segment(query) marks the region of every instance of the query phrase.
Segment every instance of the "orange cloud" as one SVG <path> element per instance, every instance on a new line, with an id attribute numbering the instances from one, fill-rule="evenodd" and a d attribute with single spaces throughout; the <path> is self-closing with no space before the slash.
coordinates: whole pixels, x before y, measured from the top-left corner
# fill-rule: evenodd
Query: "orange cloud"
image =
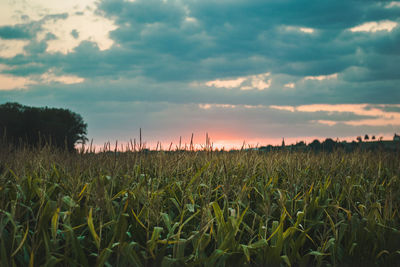
<path id="1" fill-rule="evenodd" d="M 279 106 L 271 105 L 270 108 L 280 110 L 284 110 L 294 112 L 306 112 L 310 113 L 315 112 L 326 112 L 331 113 L 335 112 L 344 113 L 352 113 L 356 115 L 363 116 L 376 117 L 372 119 L 356 120 L 343 121 L 343 123 L 348 125 L 359 126 L 363 125 L 372 126 L 400 125 L 400 113 L 396 112 L 388 112 L 383 110 L 384 107 L 400 107 L 400 105 L 396 104 L 388 105 L 380 104 L 382 105 L 358 104 L 311 104 L 313 105 L 289 106 Z M 332 125 L 336 124 L 338 122 L 323 120 L 316 120 L 315 122 L 323 124 Z"/>

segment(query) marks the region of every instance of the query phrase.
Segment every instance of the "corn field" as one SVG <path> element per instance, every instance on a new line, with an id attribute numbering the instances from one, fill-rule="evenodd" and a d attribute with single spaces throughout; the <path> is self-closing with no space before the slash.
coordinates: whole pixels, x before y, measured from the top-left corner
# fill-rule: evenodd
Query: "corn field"
<path id="1" fill-rule="evenodd" d="M 266 153 L 254 151 L 220 152 L 215 151 L 96 153 L 70 153 L 44 148 L 0 152 L 0 266 L 392 266 L 400 265 L 400 155 L 393 152 L 362 152 L 346 153 L 339 151 L 331 153 L 293 152 L 282 151 Z"/>

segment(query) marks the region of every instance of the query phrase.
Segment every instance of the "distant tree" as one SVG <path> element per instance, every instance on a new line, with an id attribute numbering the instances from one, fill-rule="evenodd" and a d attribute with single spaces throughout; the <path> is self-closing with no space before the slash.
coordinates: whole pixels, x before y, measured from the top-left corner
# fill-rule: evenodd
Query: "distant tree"
<path id="1" fill-rule="evenodd" d="M 308 145 L 311 149 L 316 151 L 321 149 L 321 144 L 319 140 L 317 139 L 316 139 Z"/>
<path id="2" fill-rule="evenodd" d="M 282 145 L 280 146 L 285 147 L 285 142 L 283 137 L 282 144 Z"/>
<path id="3" fill-rule="evenodd" d="M 46 143 L 59 148 L 66 148 L 71 151 L 74 149 L 76 143 L 83 143 L 87 140 L 86 136 L 87 132 L 87 126 L 80 115 L 66 109 L 48 108 L 40 108 L 24 106 L 17 103 L 7 103 L 0 106 L 0 133 L 5 134 L 8 142 L 15 145 L 24 144 L 32 146 L 42 145 Z"/>
<path id="4" fill-rule="evenodd" d="M 362 142 L 362 138 L 363 137 L 359 136 L 355 139 L 359 142 Z"/>
<path id="5" fill-rule="evenodd" d="M 296 146 L 300 146 L 301 147 L 306 145 L 304 141 L 299 141 L 301 142 L 296 143 Z"/>
<path id="6" fill-rule="evenodd" d="M 273 151 L 274 149 L 275 148 L 271 145 L 266 145 L 268 146 L 262 146 L 258 149 L 261 151 L 270 152 L 268 151 Z"/>
<path id="7" fill-rule="evenodd" d="M 327 138 L 322 144 L 322 147 L 324 151 L 333 151 L 336 147 L 337 143 L 332 139 L 331 138 Z"/>
<path id="8" fill-rule="evenodd" d="M 367 133 L 364 137 L 364 140 L 369 140 L 369 137 Z"/>
<path id="9" fill-rule="evenodd" d="M 375 135 L 373 135 L 371 139 L 374 140 L 376 139 Z"/>
<path id="10" fill-rule="evenodd" d="M 266 150 L 269 151 L 273 151 L 274 147 L 271 145 L 267 145 Z"/>

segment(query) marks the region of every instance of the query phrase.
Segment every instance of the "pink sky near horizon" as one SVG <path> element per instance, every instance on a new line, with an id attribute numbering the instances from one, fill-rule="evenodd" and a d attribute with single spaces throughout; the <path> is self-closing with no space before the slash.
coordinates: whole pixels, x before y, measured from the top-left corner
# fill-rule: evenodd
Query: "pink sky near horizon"
<path id="1" fill-rule="evenodd" d="M 241 149 L 244 144 L 244 148 L 253 148 L 270 145 L 277 146 L 281 145 L 284 138 L 285 145 L 295 144 L 302 141 L 308 144 L 316 139 L 322 142 L 327 138 L 331 138 L 336 141 L 336 140 L 349 142 L 356 141 L 357 136 L 339 137 L 341 138 L 333 137 L 320 137 L 316 136 L 280 138 L 247 139 L 215 139 L 209 134 L 209 139 L 213 149 L 224 149 L 228 150 L 233 149 Z M 172 141 L 171 150 L 176 150 L 179 145 L 179 137 L 170 141 L 171 142 L 148 141 L 143 137 L 142 142 L 144 148 L 155 150 L 161 144 L 162 150 L 169 150 Z M 131 147 L 131 140 L 120 141 L 122 140 L 112 140 L 108 141 L 103 144 L 97 143 L 93 139 L 93 147 L 97 153 L 102 150 L 109 141 L 110 150 L 114 152 L 116 144 L 118 145 L 118 151 L 126 151 L 128 146 Z M 199 137 L 194 137 L 194 147 L 197 151 L 203 149 L 206 145 L 206 136 L 203 136 L 203 141 L 201 142 Z M 189 149 L 191 137 L 181 137 L 181 149 L 185 148 Z M 381 136 L 385 140 L 393 140 L 393 135 L 383 134 L 381 135 L 375 135 L 377 141 Z M 139 147 L 139 143 L 138 138 L 132 138 L 132 144 L 136 140 L 137 147 Z M 86 149 L 90 146 L 91 140 L 85 144 Z M 369 138 L 371 142 L 372 134 Z M 80 148 L 79 144 L 76 148 Z M 364 136 L 360 136 L 364 139 Z"/>
<path id="2" fill-rule="evenodd" d="M 194 130 L 194 144 L 196 149 L 204 148 L 206 141 L 206 133 L 201 129 L 209 129 L 208 134 L 210 141 L 215 149 L 239 149 L 243 147 L 257 147 L 271 145 L 281 145 L 283 137 L 286 145 L 295 144 L 301 141 L 309 143 L 316 139 L 323 141 L 327 138 L 331 138 L 335 140 L 351 142 L 359 136 L 363 138 L 365 134 L 369 134 L 371 139 L 374 134 L 377 140 L 381 137 L 385 140 L 392 140 L 393 136 L 400 124 L 400 112 L 386 111 L 383 108 L 400 108 L 398 104 L 386 105 L 358 104 L 317 104 L 293 106 L 254 106 L 206 104 L 198 106 L 206 112 L 217 112 L 212 114 L 217 114 L 223 112 L 230 112 L 230 114 L 237 114 L 233 112 L 246 112 L 247 110 L 263 112 L 263 111 L 274 110 L 289 114 L 310 114 L 318 112 L 325 112 L 332 115 L 339 113 L 349 113 L 360 116 L 367 116 L 371 119 L 351 119 L 342 121 L 338 121 L 326 119 L 309 120 L 308 123 L 315 124 L 332 129 L 332 133 L 330 136 L 312 135 L 301 135 L 293 137 L 293 132 L 287 138 L 283 133 L 282 137 L 270 137 L 255 133 L 247 123 L 240 121 L 226 122 L 217 129 L 215 125 L 206 121 L 201 122 Z M 174 136 L 175 131 L 167 132 L 149 131 L 144 128 L 142 139 L 147 148 L 154 149 L 160 144 L 164 150 L 168 150 L 172 141 L 172 150 L 176 149 L 179 144 L 180 135 Z M 373 131 L 361 132 L 357 135 L 349 135 L 341 134 L 333 130 L 338 123 L 350 127 L 361 125 L 372 126 L 376 127 L 388 125 L 392 125 L 393 133 L 386 132 L 377 130 Z M 191 131 L 184 130 L 191 126 L 190 124 L 183 124 L 183 134 L 181 137 L 181 148 L 189 147 L 191 139 Z M 125 150 L 130 139 L 139 142 L 139 132 L 135 136 L 125 138 L 121 136 L 118 141 L 118 150 Z M 111 149 L 114 150 L 116 141 L 114 137 L 103 142 L 110 142 Z M 102 149 L 105 145 L 100 141 L 94 140 L 96 149 Z M 301 127 L 308 127 L 304 125 Z"/>

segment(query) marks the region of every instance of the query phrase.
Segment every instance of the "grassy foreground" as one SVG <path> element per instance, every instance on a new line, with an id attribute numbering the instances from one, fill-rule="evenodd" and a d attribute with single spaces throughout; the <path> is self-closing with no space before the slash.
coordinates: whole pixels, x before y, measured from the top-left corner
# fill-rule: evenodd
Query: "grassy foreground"
<path id="1" fill-rule="evenodd" d="M 225 152 L 177 152 L 74 154 L 46 149 L 0 152 L 0 266 L 262 266 L 396 266 L 400 261 L 400 156 L 393 152 L 318 153 L 284 152 L 259 153 L 255 151 Z"/>

